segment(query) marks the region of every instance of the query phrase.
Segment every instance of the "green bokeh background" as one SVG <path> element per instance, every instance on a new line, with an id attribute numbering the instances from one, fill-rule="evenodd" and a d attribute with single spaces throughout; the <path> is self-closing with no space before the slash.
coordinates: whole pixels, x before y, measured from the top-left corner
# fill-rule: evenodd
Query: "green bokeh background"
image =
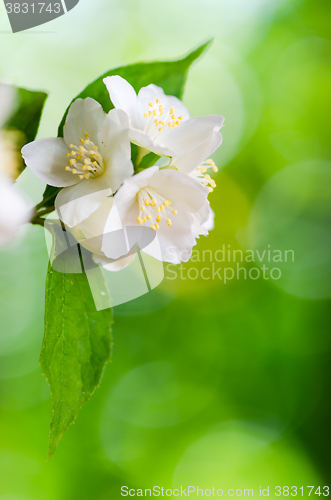
<path id="1" fill-rule="evenodd" d="M 217 218 L 214 231 L 198 242 L 197 250 L 238 249 L 294 249 L 295 263 L 279 263 L 282 279 L 233 279 L 224 285 L 224 280 L 182 279 L 170 280 L 168 270 L 162 284 L 150 294 L 115 309 L 113 364 L 108 366 L 101 386 L 82 411 L 50 462 L 46 464 L 48 430 L 51 417 L 50 393 L 37 365 L 43 336 L 44 286 L 48 258 L 42 228 L 29 227 L 20 243 L 0 252 L 0 288 L 0 500 L 34 500 L 119 499 L 122 484 L 134 488 L 197 486 L 201 488 L 253 488 L 257 497 L 260 488 L 280 486 L 329 485 L 331 462 L 330 445 L 330 338 L 328 317 L 330 290 L 330 218 L 331 4 L 321 0 L 127 0 L 84 0 L 63 18 L 25 33 L 12 35 L 2 4 L 0 8 L 0 74 L 3 81 L 50 92 L 38 137 L 54 136 L 67 104 L 86 84 L 110 68 L 137 61 L 178 57 L 213 35 L 213 48 L 191 69 L 183 100 L 194 116 L 218 113 L 225 116 L 224 143 L 214 157 L 221 170 L 215 177 L 218 187 L 209 197 Z M 33 203 L 39 202 L 44 185 L 26 171 L 18 181 Z M 211 262 L 186 263 L 185 272 L 191 268 L 211 267 Z M 216 267 L 235 267 L 235 263 L 216 263 Z M 245 263 L 248 270 L 257 264 Z"/>

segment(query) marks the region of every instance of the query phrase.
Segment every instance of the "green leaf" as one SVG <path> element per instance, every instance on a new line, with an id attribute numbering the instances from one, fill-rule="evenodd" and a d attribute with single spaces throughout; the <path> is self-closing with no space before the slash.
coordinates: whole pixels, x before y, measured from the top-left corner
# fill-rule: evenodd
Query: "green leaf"
<path id="1" fill-rule="evenodd" d="M 90 398 L 96 388 L 100 383 L 106 364 L 110 361 L 112 341 L 111 333 L 112 317 L 112 310 L 108 309 L 97 312 L 85 272 L 75 274 L 55 271 L 49 264 L 46 286 L 45 334 L 40 359 L 41 368 L 50 386 L 53 406 L 53 417 L 50 433 L 48 459 L 52 456 L 65 432 L 75 420 L 80 409 Z M 77 270 L 77 259 L 73 252 L 67 252 L 61 263 L 63 270 Z M 88 264 L 87 259 L 91 258 L 90 254 L 84 253 L 84 265 Z M 100 284 L 104 284 L 102 273 L 100 269 Z"/>
<path id="2" fill-rule="evenodd" d="M 32 91 L 22 88 L 16 88 L 16 92 L 17 106 L 15 111 L 7 121 L 4 127 L 6 130 L 19 132 L 21 133 L 18 137 L 18 141 L 17 148 L 20 149 L 26 144 L 34 140 L 37 134 L 41 117 L 45 102 L 48 96 L 45 92 Z M 24 170 L 25 165 L 21 157 L 20 173 Z"/>
<path id="3" fill-rule="evenodd" d="M 137 172 L 139 172 L 154 165 L 160 158 L 160 156 L 152 152 L 150 152 L 150 153 L 143 157 L 137 169 Z"/>
<path id="4" fill-rule="evenodd" d="M 58 137 L 63 137 L 63 129 L 70 105 L 78 98 L 84 98 L 91 97 L 98 101 L 102 106 L 105 112 L 109 112 L 113 107 L 107 89 L 102 80 L 108 76 L 119 75 L 126 79 L 133 87 L 137 92 L 143 87 L 152 83 L 163 88 L 166 94 L 173 95 L 181 99 L 183 93 L 188 71 L 193 62 L 203 54 L 211 44 L 212 40 L 209 40 L 182 59 L 173 61 L 142 63 L 119 67 L 108 71 L 89 85 L 77 96 L 72 101 L 66 111 L 60 124 L 58 132 Z M 49 199 L 44 206 L 50 206 L 54 203 L 55 193 L 55 189 L 47 187 L 47 199 L 54 191 L 54 197 Z"/>

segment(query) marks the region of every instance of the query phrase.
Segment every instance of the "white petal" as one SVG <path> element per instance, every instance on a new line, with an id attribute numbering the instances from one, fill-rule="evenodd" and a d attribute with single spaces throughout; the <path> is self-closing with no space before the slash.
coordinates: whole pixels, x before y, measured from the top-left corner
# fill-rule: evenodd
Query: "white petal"
<path id="1" fill-rule="evenodd" d="M 136 250 L 132 249 L 127 255 L 123 256 L 118 259 L 111 259 L 97 255 L 93 255 L 93 259 L 96 263 L 100 263 L 106 270 L 113 272 L 117 272 L 123 269 L 131 264 L 134 260 L 136 256 Z"/>
<path id="2" fill-rule="evenodd" d="M 214 222 L 215 214 L 211 208 L 209 202 L 203 206 L 200 211 L 193 215 L 193 225 L 192 229 L 194 233 L 198 236 L 202 235 L 207 236 L 212 229 L 214 229 Z"/>
<path id="3" fill-rule="evenodd" d="M 204 186 L 188 175 L 174 170 L 165 168 L 156 173 L 149 181 L 149 185 L 158 193 L 166 199 L 169 199 L 175 206 L 184 211 L 192 213 L 198 212 L 206 202 L 209 192 L 208 188 Z"/>
<path id="4" fill-rule="evenodd" d="M 197 118 L 193 118 L 183 122 L 179 127 L 171 130 L 163 139 L 163 144 L 173 150 L 178 152 L 177 156 L 181 156 L 197 148 L 202 143 L 212 136 L 215 129 L 218 130 L 222 127 L 224 121 L 223 117 L 216 115 Z"/>
<path id="5" fill-rule="evenodd" d="M 179 264 L 181 262 L 187 262 L 190 258 L 192 254 L 192 249 L 196 242 L 196 236 L 192 230 L 192 215 L 185 212 L 186 211 L 182 211 L 172 218 L 172 225 L 168 227 L 161 226 L 156 232 L 156 239 L 149 245 L 144 248 L 144 252 L 159 260 L 175 264 Z"/>
<path id="6" fill-rule="evenodd" d="M 134 127 L 138 127 L 137 114 L 137 96 L 135 91 L 131 85 L 127 81 L 121 77 L 116 75 L 117 76 L 113 76 L 105 78 L 104 81 L 110 96 L 110 98 L 115 108 L 123 110 L 131 119 L 131 125 Z"/>
<path id="7" fill-rule="evenodd" d="M 173 157 L 171 163 L 173 165 L 180 171 L 188 174 L 192 172 L 195 168 L 202 164 L 222 143 L 222 135 L 218 131 L 214 129 L 212 135 L 209 137 L 196 148 L 192 150 L 184 155 L 178 158 Z"/>
<path id="8" fill-rule="evenodd" d="M 137 174 L 125 180 L 123 184 L 116 194 L 114 199 L 117 209 L 121 216 L 126 209 L 125 207 L 130 206 L 133 202 L 137 204 L 136 195 L 140 190 L 148 185 L 151 179 L 159 170 L 158 166 L 154 166 L 144 170 Z M 126 221 L 121 221 L 125 225 Z"/>
<path id="9" fill-rule="evenodd" d="M 26 164 L 34 174 L 46 183 L 52 186 L 58 187 L 71 186 L 78 183 L 77 177 L 70 172 L 65 170 L 68 158 L 65 155 L 70 151 L 62 138 L 50 138 L 46 139 L 41 139 L 30 143 L 24 146 L 22 150 L 22 155 Z"/>
<path id="10" fill-rule="evenodd" d="M 55 207 L 61 220 L 70 227 L 76 226 L 86 219 L 95 211 L 99 208 L 104 199 L 112 194 L 111 188 L 106 188 L 102 177 L 94 179 L 83 180 L 75 186 L 62 189 L 55 199 Z"/>
<path id="11" fill-rule="evenodd" d="M 157 142 L 152 140 L 150 136 L 141 130 L 134 128 L 130 128 L 129 134 L 131 142 L 141 147 L 153 152 L 158 155 L 163 156 L 174 156 L 179 155 L 177 151 L 170 148 L 162 143 Z"/>
<path id="12" fill-rule="evenodd" d="M 64 129 L 64 140 L 69 148 L 71 143 L 77 146 L 81 144 L 79 139 L 85 139 L 85 133 L 89 134 L 92 141 L 99 146 L 100 140 L 100 132 L 104 122 L 107 118 L 107 114 L 103 110 L 100 104 L 92 98 L 88 98 L 84 99 L 78 99 L 74 101 L 69 110 Z"/>
<path id="13" fill-rule="evenodd" d="M 30 220 L 32 213 L 28 207 L 28 203 L 23 196 L 13 188 L 12 180 L 1 174 L 0 179 L 0 246 L 5 245 L 10 243 L 15 237 L 19 230 L 20 226 Z"/>
<path id="14" fill-rule="evenodd" d="M 99 150 L 103 158 L 106 168 L 105 172 L 103 175 L 104 179 L 107 179 L 107 184 L 111 187 L 114 193 L 118 189 L 123 182 L 125 178 L 132 176 L 134 172 L 133 165 L 131 161 L 131 148 L 129 136 L 129 120 L 127 115 L 121 110 L 114 109 L 109 112 L 100 129 L 100 141 Z"/>
<path id="15" fill-rule="evenodd" d="M 113 197 L 106 197 L 101 204 L 99 208 L 83 221 L 75 226 L 69 229 L 79 243 L 91 252 L 97 254 L 102 254 L 101 249 L 105 227 L 114 199 Z"/>

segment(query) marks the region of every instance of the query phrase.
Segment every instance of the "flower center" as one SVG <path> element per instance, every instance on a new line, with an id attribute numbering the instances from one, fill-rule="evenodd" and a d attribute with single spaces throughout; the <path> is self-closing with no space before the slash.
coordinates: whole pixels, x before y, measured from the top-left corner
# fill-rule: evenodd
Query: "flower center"
<path id="1" fill-rule="evenodd" d="M 152 221 L 155 217 L 155 224 L 151 224 L 150 227 L 153 231 L 159 229 L 159 224 L 165 223 L 169 226 L 173 225 L 169 214 L 177 215 L 177 210 L 173 209 L 171 201 L 164 198 L 157 193 L 151 188 L 148 186 L 138 191 L 137 198 L 139 205 L 139 215 L 137 219 L 138 224 L 141 225 L 149 220 Z"/>
<path id="2" fill-rule="evenodd" d="M 206 173 L 209 169 L 213 169 L 214 173 L 218 172 L 218 169 L 213 160 L 209 159 L 208 159 L 199 166 L 195 168 L 195 169 L 190 175 L 194 177 L 200 182 L 204 185 L 208 187 L 210 192 L 212 192 L 216 186 L 216 182 L 212 179 L 208 173 Z"/>
<path id="3" fill-rule="evenodd" d="M 179 127 L 184 117 L 181 115 L 177 117 L 174 106 L 169 109 L 166 113 L 164 110 L 164 105 L 162 104 L 160 99 L 156 99 L 155 104 L 152 102 L 149 103 L 149 111 L 144 112 L 145 122 L 144 132 L 151 136 L 154 140 L 160 135 L 165 135 L 174 128 Z"/>
<path id="4" fill-rule="evenodd" d="M 78 148 L 75 144 L 70 144 L 71 152 L 66 154 L 67 158 L 70 158 L 66 167 L 65 170 L 75 175 L 78 175 L 79 179 L 88 179 L 91 177 L 97 177 L 103 174 L 105 167 L 102 156 L 99 151 L 97 146 L 91 141 L 88 133 L 86 131 L 85 138 L 80 139 L 81 144 Z"/>

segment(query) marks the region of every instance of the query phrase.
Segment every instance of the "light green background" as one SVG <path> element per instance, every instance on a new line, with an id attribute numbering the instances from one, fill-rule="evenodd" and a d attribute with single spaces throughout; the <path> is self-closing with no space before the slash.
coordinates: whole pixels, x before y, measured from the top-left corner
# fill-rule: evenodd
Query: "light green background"
<path id="1" fill-rule="evenodd" d="M 251 280 L 167 280 L 148 296 L 115 309 L 113 365 L 108 366 L 101 386 L 66 435 L 53 459 L 46 465 L 48 427 L 51 417 L 50 393 L 37 365 L 43 332 L 44 284 L 48 259 L 41 227 L 29 228 L 20 243 L 0 253 L 0 298 L 1 320 L 0 353 L 0 500 L 103 500 L 120 498 L 120 485 L 147 488 L 157 485 L 167 488 L 193 484 L 202 488 L 254 488 L 257 497 L 259 487 L 326 485 L 330 479 L 330 341 L 328 317 L 330 290 L 330 89 L 331 79 L 330 4 L 321 0 L 227 0 L 80 0 L 79 5 L 65 16 L 29 32 L 12 35 L 4 9 L 0 4 L 0 76 L 3 81 L 50 92 L 38 137 L 54 136 L 68 102 L 88 83 L 111 67 L 138 61 L 179 57 L 211 36 L 216 37 L 212 48 L 191 70 L 183 100 L 194 116 L 218 113 L 225 116 L 224 143 L 214 158 L 221 169 L 215 179 L 218 186 L 209 199 L 216 214 L 216 227 L 209 237 L 198 241 L 198 251 L 221 249 L 222 245 L 245 249 L 295 249 L 295 263 L 281 263 L 282 280 Z M 39 201 L 44 185 L 26 171 L 19 182 L 34 204 Z M 210 266 L 204 262 L 187 264 L 187 268 Z"/>

